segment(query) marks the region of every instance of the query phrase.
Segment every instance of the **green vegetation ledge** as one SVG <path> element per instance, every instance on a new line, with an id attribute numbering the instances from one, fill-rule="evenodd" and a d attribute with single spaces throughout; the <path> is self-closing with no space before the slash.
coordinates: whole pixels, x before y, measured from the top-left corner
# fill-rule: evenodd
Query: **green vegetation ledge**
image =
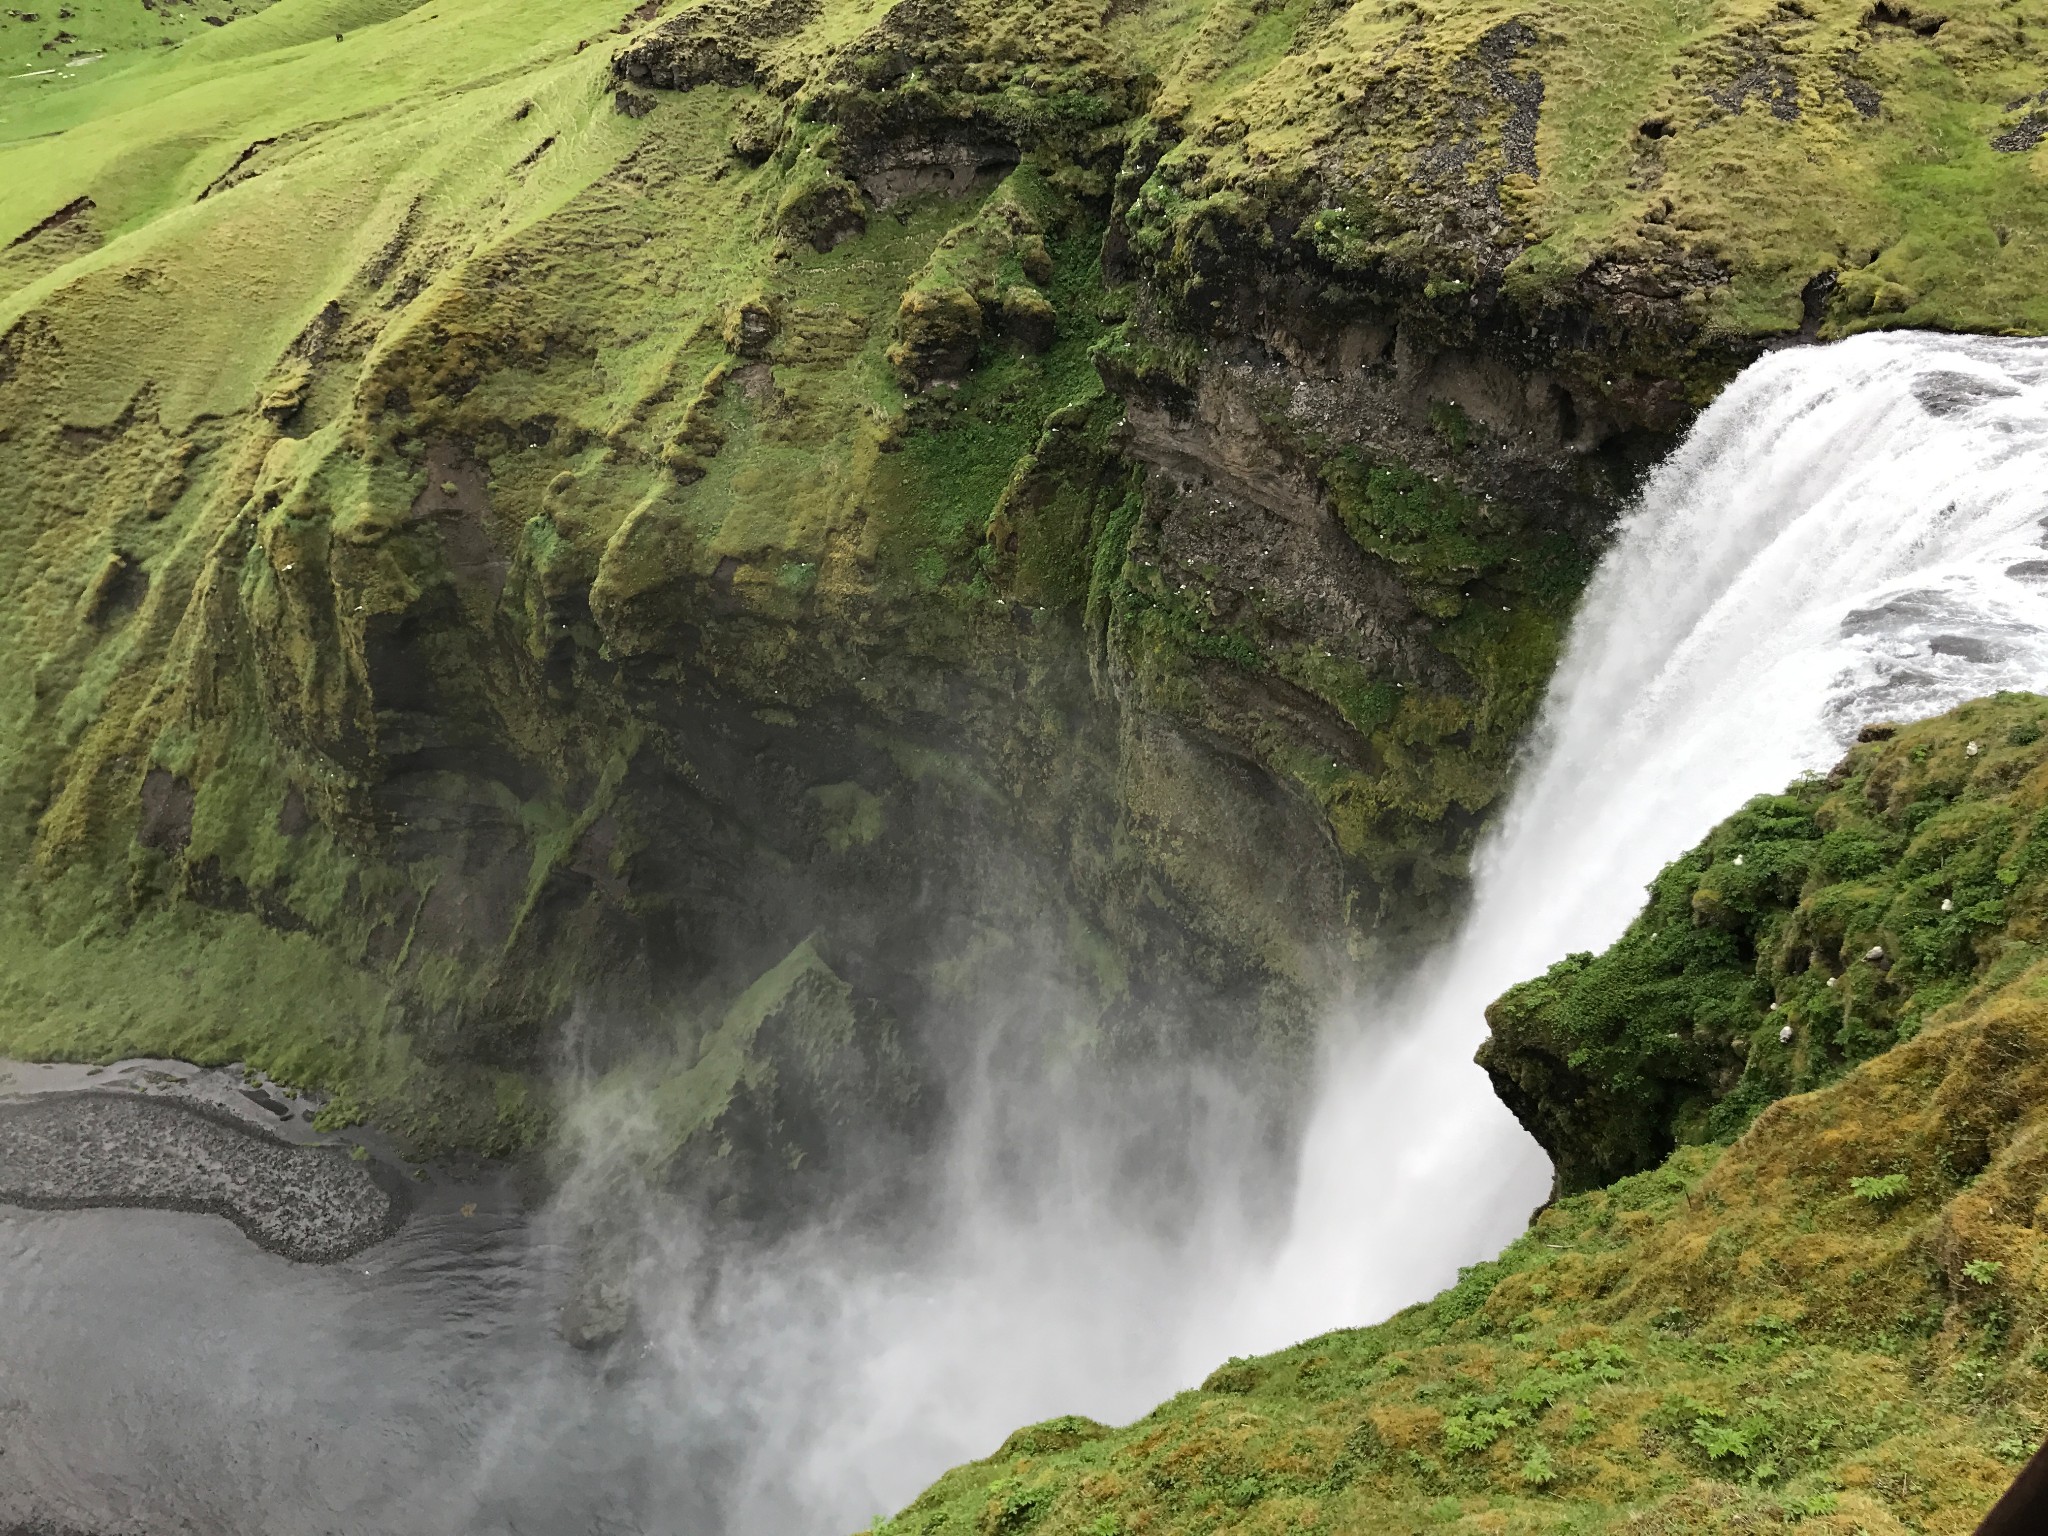
<path id="1" fill-rule="evenodd" d="M 1489 1065 L 1570 1042 L 1563 1064 L 1616 1120 L 1526 1112 L 1524 1119 L 1583 1173 L 1684 1140 L 1654 1167 L 1551 1204 L 1499 1258 L 1464 1271 L 1456 1287 L 1375 1327 L 1339 1331 L 1262 1359 L 1238 1360 L 1123 1430 L 1071 1417 L 1020 1431 L 989 1459 L 951 1472 L 884 1528 L 894 1536 L 1243 1531 L 1685 1533 L 1776 1531 L 1875 1535 L 1970 1531 L 2048 1426 L 2048 1330 L 2040 1194 L 2048 1167 L 2048 962 L 2039 921 L 2048 899 L 2048 699 L 2003 694 L 1917 726 L 1872 728 L 1832 775 L 1753 802 L 1658 878 L 1645 916 L 1603 957 L 1576 956 L 1496 1004 Z M 1669 1052 L 1669 1034 L 1691 1022 L 1700 1055 Z M 1742 1034 L 1749 1060 L 1734 1073 L 1718 1058 Z"/>

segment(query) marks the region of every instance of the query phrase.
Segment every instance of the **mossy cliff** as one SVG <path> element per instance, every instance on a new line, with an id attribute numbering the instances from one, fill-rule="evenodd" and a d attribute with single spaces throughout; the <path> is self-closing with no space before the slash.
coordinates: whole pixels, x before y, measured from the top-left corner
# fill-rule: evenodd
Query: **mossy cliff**
<path id="1" fill-rule="evenodd" d="M 942 1080 L 951 1019 L 1007 977 L 1039 975 L 1106 1057 L 1172 1050 L 1284 1077 L 1342 957 L 1427 928 L 1457 901 L 1470 838 L 1495 802 L 1599 534 L 1641 464 L 1760 347 L 1875 324 L 2042 328 L 2038 3 L 1972 3 L 1925 16 L 1845 4 L 1350 6 L 1222 0 L 700 0 L 690 3 L 296 0 L 144 28 L 110 0 L 73 0 L 66 17 L 0 21 L 16 74 L 0 91 L 0 860 L 0 1049 L 248 1058 L 432 1139 L 510 1145 L 539 1123 L 531 1079 L 569 1015 L 600 1060 L 680 1023 L 684 1071 L 748 987 L 806 942 L 927 1087 Z M 874 1113 L 910 1135 L 937 1100 L 889 1089 Z"/>
<path id="2" fill-rule="evenodd" d="M 1829 778 L 1754 802 L 1658 879 L 1646 914 L 1605 956 L 1573 958 L 1495 1005 L 1491 1065 L 1520 1111 L 1582 1188 L 1540 1212 L 1527 1234 L 1436 1298 L 1377 1326 L 1328 1334 L 1267 1358 L 1229 1361 L 1205 1382 L 1122 1430 L 1069 1418 L 1019 1431 L 989 1459 L 951 1472 L 884 1528 L 894 1535 L 1333 1531 L 1966 1533 L 2048 1430 L 2048 1255 L 2040 1199 L 2048 1135 L 2048 956 L 2041 929 L 2048 851 L 2034 842 L 2048 803 L 2048 698 L 2006 694 L 1921 725 L 1873 731 Z M 1527 1101 L 1530 1059 L 1576 1077 L 1580 1098 Z"/>

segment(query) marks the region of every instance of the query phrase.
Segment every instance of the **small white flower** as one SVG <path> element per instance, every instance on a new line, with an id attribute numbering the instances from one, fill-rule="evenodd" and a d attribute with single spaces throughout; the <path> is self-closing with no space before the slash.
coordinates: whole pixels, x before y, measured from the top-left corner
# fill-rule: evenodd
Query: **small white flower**
<path id="1" fill-rule="evenodd" d="M 1779 1035 L 1779 1040 L 1781 1044 L 1788 1044 L 1792 1041 L 1793 1035 L 1793 1029 L 1789 1024 L 1781 1028 Z"/>

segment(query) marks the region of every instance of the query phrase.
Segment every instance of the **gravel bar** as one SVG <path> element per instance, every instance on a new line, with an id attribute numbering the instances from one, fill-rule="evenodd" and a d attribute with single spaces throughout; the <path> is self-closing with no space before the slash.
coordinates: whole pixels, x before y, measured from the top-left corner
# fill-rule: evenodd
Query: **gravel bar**
<path id="1" fill-rule="evenodd" d="M 223 1215 L 264 1249 L 303 1263 L 331 1263 L 348 1257 L 392 1234 L 406 1215 L 402 1195 L 392 1182 L 337 1147 L 293 1145 L 200 1103 L 115 1092 L 47 1093 L 0 1103 L 0 1203 L 43 1209 L 134 1207 L 201 1212 Z"/>

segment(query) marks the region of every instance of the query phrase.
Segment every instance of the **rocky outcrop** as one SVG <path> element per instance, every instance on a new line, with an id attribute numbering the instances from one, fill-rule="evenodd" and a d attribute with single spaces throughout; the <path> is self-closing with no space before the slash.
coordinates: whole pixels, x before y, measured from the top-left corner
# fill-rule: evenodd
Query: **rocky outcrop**
<path id="1" fill-rule="evenodd" d="M 820 18 L 823 8 L 816 0 L 756 0 L 752 3 L 736 3 L 732 0 L 700 0 L 679 14 L 640 34 L 613 56 L 612 75 L 621 82 L 675 91 L 710 85 L 735 87 L 760 84 L 763 66 L 775 44 Z"/>
<path id="2" fill-rule="evenodd" d="M 2032 695 L 2004 694 L 1912 726 L 1873 725 L 1827 779 L 1755 800 L 1657 878 L 1646 910 L 1608 952 L 1570 956 L 1501 997 L 1489 1011 L 1490 1037 L 1478 1054 L 1502 1099 L 1552 1156 L 1563 1190 L 1587 1190 L 1657 1165 L 1676 1145 L 1734 1136 L 1768 1103 L 1818 1085 L 1917 1032 L 1936 1011 L 2021 956 L 2037 926 L 2048 865 L 2039 778 L 2048 705 Z"/>

